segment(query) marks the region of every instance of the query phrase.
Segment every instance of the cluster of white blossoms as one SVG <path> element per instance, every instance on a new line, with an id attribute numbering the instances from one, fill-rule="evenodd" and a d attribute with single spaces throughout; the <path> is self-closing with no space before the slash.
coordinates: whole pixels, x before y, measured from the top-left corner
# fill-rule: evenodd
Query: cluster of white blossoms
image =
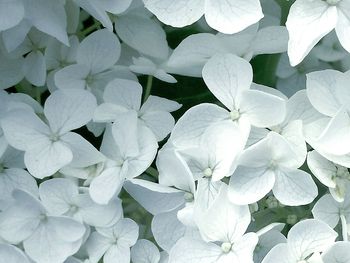
<path id="1" fill-rule="evenodd" d="M 312 263 L 350 263 L 350 46 L 350 0 L 10 0 L 0 0 L 0 263 Z M 167 95 L 179 79 L 199 79 L 212 100 L 199 99 L 201 93 L 185 99 Z M 160 97 L 152 88 L 153 79 L 158 86 L 164 86 Z M 180 35 L 179 41 L 173 41 L 173 35 Z"/>

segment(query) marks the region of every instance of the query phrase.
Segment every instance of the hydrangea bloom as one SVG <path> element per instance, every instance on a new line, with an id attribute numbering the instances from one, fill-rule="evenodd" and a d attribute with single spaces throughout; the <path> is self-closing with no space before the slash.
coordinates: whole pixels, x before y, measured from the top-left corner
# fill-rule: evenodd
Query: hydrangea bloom
<path id="1" fill-rule="evenodd" d="M 350 211 L 350 92 L 349 18 L 350 0 L 94 0 L 0 0 L 0 262 L 11 263 L 271 263 L 349 263 Z"/>

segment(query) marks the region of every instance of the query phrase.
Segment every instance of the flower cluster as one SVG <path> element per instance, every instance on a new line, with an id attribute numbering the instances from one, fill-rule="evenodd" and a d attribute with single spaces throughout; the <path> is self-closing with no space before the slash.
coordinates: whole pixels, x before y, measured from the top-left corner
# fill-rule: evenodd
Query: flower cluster
<path id="1" fill-rule="evenodd" d="M 0 0 L 0 262 L 11 263 L 323 263 L 350 263 L 350 69 L 350 0 L 56 0 Z M 181 86 L 195 91 L 189 96 Z"/>

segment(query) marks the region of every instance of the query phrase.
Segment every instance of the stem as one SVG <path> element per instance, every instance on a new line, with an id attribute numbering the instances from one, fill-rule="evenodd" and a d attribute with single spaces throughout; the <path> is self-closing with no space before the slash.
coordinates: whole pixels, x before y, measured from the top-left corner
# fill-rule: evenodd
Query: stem
<path id="1" fill-rule="evenodd" d="M 36 101 L 40 104 L 41 104 L 41 93 L 39 88 L 37 86 L 35 92 Z"/>
<path id="2" fill-rule="evenodd" d="M 342 231 L 343 241 L 348 241 L 348 232 L 346 219 L 343 213 L 342 215 L 341 213 L 340 218 L 342 227 Z"/>
<path id="3" fill-rule="evenodd" d="M 92 25 L 88 27 L 82 31 L 81 32 L 81 36 L 85 36 L 90 33 L 96 29 L 98 29 L 101 25 L 102 24 L 98 21 L 94 21 L 96 22 Z"/>
<path id="4" fill-rule="evenodd" d="M 145 90 L 143 102 L 145 102 L 150 95 L 151 93 L 153 81 L 153 76 L 151 75 L 149 75 L 147 81 L 147 83 L 146 90 Z"/>

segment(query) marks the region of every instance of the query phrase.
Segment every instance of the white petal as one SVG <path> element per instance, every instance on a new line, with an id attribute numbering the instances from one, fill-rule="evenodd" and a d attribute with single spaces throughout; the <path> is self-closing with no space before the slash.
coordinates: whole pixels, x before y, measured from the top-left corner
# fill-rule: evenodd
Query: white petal
<path id="1" fill-rule="evenodd" d="M 137 16 L 121 16 L 116 24 L 115 28 L 118 35 L 124 43 L 125 42 L 129 46 L 135 49 L 142 54 L 153 57 L 158 59 L 165 60 L 168 56 L 169 48 L 166 39 L 166 35 L 162 27 L 157 23 L 151 19 Z"/>
<path id="2" fill-rule="evenodd" d="M 17 25 L 23 18 L 24 16 L 24 7 L 21 1 L 17 0 L 11 1 L 13 0 L 5 0 L 0 3 L 0 31 L 3 31 Z"/>
<path id="3" fill-rule="evenodd" d="M 268 26 L 270 27 L 266 27 L 259 30 L 254 41 L 252 49 L 255 55 L 262 54 L 272 54 L 285 52 L 287 48 L 288 38 L 288 32 L 285 27 L 281 26 Z"/>
<path id="4" fill-rule="evenodd" d="M 283 244 L 283 243 L 277 245 L 269 251 L 269 252 L 263 260 L 262 263 L 273 263 L 277 262 L 282 263 L 292 263 L 296 262 L 296 259 L 291 253 L 288 249 L 287 244 Z"/>
<path id="5" fill-rule="evenodd" d="M 242 166 L 238 166 L 235 172 L 231 177 L 229 186 L 228 195 L 230 199 L 233 203 L 242 205 L 254 203 L 264 197 L 273 188 L 275 181 L 275 172 L 265 167 L 261 167 L 253 168 Z"/>
<path id="6" fill-rule="evenodd" d="M 337 242 L 333 245 L 326 251 L 322 254 L 322 256 L 323 262 L 328 263 L 333 263 L 342 262 L 347 263 L 345 262 L 350 262 L 350 256 L 349 252 L 350 248 L 350 243 L 348 242 L 338 241 L 340 242 Z"/>
<path id="7" fill-rule="evenodd" d="M 108 15 L 100 4 L 99 6 L 98 3 L 101 1 L 93 2 L 95 1 L 78 0 L 73 1 L 88 13 L 92 15 L 96 20 L 100 21 L 102 25 L 112 31 L 113 27 L 112 23 Z"/>
<path id="8" fill-rule="evenodd" d="M 82 216 L 84 222 L 91 226 L 100 227 L 106 227 L 111 225 L 117 221 L 122 217 L 122 212 L 121 201 L 117 199 L 113 200 L 106 205 L 101 205 L 97 204 L 92 200 L 88 194 L 81 194 L 74 199 L 75 203 L 79 208 L 79 212 Z"/>
<path id="9" fill-rule="evenodd" d="M 23 58 L 9 58 L 5 56 L 0 52 L 0 58 L 2 62 L 0 65 L 0 89 L 6 89 L 18 83 L 23 79 L 24 75 L 22 72 L 22 67 L 24 60 Z"/>
<path id="10" fill-rule="evenodd" d="M 316 141 L 315 141 L 319 146 L 322 151 L 326 151 L 332 154 L 338 155 L 342 155 L 346 154 L 350 152 L 350 118 L 349 114 L 346 109 L 342 107 L 337 113 L 330 121 L 324 131 Z"/>
<path id="11" fill-rule="evenodd" d="M 334 175 L 336 174 L 337 170 L 336 166 L 330 161 L 321 155 L 316 151 L 309 151 L 307 159 L 307 163 L 309 168 L 313 174 L 315 176 L 325 185 L 332 188 L 335 188 L 336 186 L 335 182 L 332 180 Z"/>
<path id="12" fill-rule="evenodd" d="M 174 245 L 175 245 L 177 241 L 185 235 L 186 231 L 186 227 L 178 220 L 177 215 L 177 209 L 172 211 L 163 213 L 156 214 L 153 218 L 152 223 L 152 232 L 156 242 L 164 250 L 169 252 Z"/>
<path id="13" fill-rule="evenodd" d="M 133 246 L 136 242 L 138 238 L 139 234 L 139 228 L 136 222 L 128 218 L 124 218 L 120 220 L 119 220 L 114 226 L 110 228 L 112 231 L 114 237 L 117 237 L 118 241 L 119 242 L 124 244 L 128 246 L 129 247 Z"/>
<path id="14" fill-rule="evenodd" d="M 149 241 L 144 239 L 141 239 L 137 241 L 137 243 L 132 247 L 131 252 L 131 258 L 133 263 L 158 263 L 160 259 L 160 254 L 158 249 L 153 243 Z"/>
<path id="15" fill-rule="evenodd" d="M 18 189 L 29 192 L 30 193 L 34 196 L 38 196 L 38 189 L 37 184 L 34 178 L 26 171 L 22 169 L 16 168 L 12 168 L 4 170 L 4 172 L 0 173 L 0 200 L 2 201 L 11 200 L 12 198 L 11 194 L 14 189 Z"/>
<path id="16" fill-rule="evenodd" d="M 316 185 L 311 176 L 311 175 L 301 170 L 284 169 L 277 172 L 275 184 L 273 188 L 273 192 L 275 196 L 282 204 L 290 206 L 296 206 L 308 204 L 312 202 L 316 198 L 318 194 L 318 190 Z"/>
<path id="17" fill-rule="evenodd" d="M 20 150 L 27 150 L 39 144 L 46 143 L 47 139 L 48 141 L 47 135 L 49 134 L 49 130 L 48 126 L 41 121 L 33 112 L 21 110 L 17 110 L 7 114 L 7 116 L 1 120 L 1 125 L 6 139 L 10 145 Z"/>
<path id="18" fill-rule="evenodd" d="M 177 1 L 175 2 L 171 0 L 144 0 L 145 7 L 150 11 L 162 22 L 168 25 L 175 27 L 183 27 L 191 24 L 197 21 L 204 13 L 204 0 L 193 0 Z"/>
<path id="19" fill-rule="evenodd" d="M 152 131 L 155 135 L 157 139 L 157 141 L 160 141 L 164 139 L 172 130 L 175 124 L 175 121 L 171 114 L 167 112 L 163 112 L 159 111 L 160 112 L 147 112 L 141 115 L 140 119 L 144 121 L 145 125 L 152 130 Z"/>
<path id="20" fill-rule="evenodd" d="M 177 147 L 182 147 L 186 148 L 198 145 L 200 140 L 200 136 L 204 133 L 207 128 L 219 122 L 229 118 L 229 112 L 222 108 L 214 104 L 205 103 L 197 105 L 189 109 L 178 121 L 175 125 L 170 138 L 173 144 Z"/>
<path id="21" fill-rule="evenodd" d="M 51 262 L 54 263 L 61 263 L 78 250 L 81 244 L 83 236 L 86 230 L 84 226 L 71 218 L 59 217 L 48 217 L 46 222 L 42 222 L 34 234 L 24 241 L 23 244 L 25 251 L 32 259 L 39 263 Z"/>
<path id="22" fill-rule="evenodd" d="M 69 145 L 69 147 L 73 154 L 73 159 L 69 166 L 73 167 L 87 167 L 96 164 L 105 160 L 105 157 L 89 142 L 80 135 L 72 132 L 68 132 L 68 133 L 61 137 L 62 141 L 63 141 Z"/>
<path id="23" fill-rule="evenodd" d="M 193 176 L 187 164 L 180 154 L 176 151 L 172 149 L 164 149 L 166 150 L 159 151 L 157 159 L 157 166 L 159 174 L 159 182 L 166 185 L 170 186 L 174 186 L 178 189 L 191 193 L 195 193 L 195 184 Z"/>
<path id="24" fill-rule="evenodd" d="M 250 212 L 248 206 L 241 206 L 235 205 L 228 200 L 227 191 L 227 186 L 223 185 L 220 190 L 220 192 L 211 206 L 207 211 L 203 212 L 198 212 L 196 219 L 195 219 L 198 227 L 205 241 L 217 241 L 233 243 L 239 240 L 245 232 L 251 220 Z"/>
<path id="25" fill-rule="evenodd" d="M 2 32 L 4 45 L 5 46 L 7 51 L 10 52 L 14 51 L 17 48 L 23 43 L 26 37 L 32 26 L 27 20 L 22 20 L 19 24 L 12 28 Z"/>
<path id="26" fill-rule="evenodd" d="M 233 244 L 232 249 L 232 250 L 239 260 L 239 262 L 248 262 L 253 263 L 253 253 L 259 239 L 257 235 L 254 233 L 247 233 L 240 238 Z"/>
<path id="27" fill-rule="evenodd" d="M 288 239 L 288 246 L 291 251 L 295 256 L 297 258 L 305 258 L 312 253 L 317 252 L 322 252 L 334 242 L 338 234 L 325 223 L 314 219 L 306 219 L 298 223 L 289 231 L 287 239 Z"/>
<path id="28" fill-rule="evenodd" d="M 249 120 L 251 124 L 257 127 L 270 127 L 276 125 L 280 123 L 284 120 L 286 111 L 286 105 L 284 100 L 276 96 L 272 95 L 256 90 L 248 90 L 243 92 L 238 106 L 242 115 L 246 115 Z"/>
<path id="29" fill-rule="evenodd" d="M 326 194 L 320 198 L 314 206 L 312 210 L 313 217 L 326 223 L 332 228 L 335 228 L 338 223 L 340 219 L 340 203 L 336 202 L 333 197 L 329 194 Z"/>
<path id="30" fill-rule="evenodd" d="M 152 214 L 155 215 L 176 209 L 184 203 L 184 193 L 176 189 L 139 179 L 133 179 L 125 182 L 124 188 L 136 201 L 148 211 Z"/>
<path id="31" fill-rule="evenodd" d="M 140 109 L 142 92 L 142 86 L 138 82 L 129 80 L 121 79 L 115 79 L 109 83 L 106 88 L 103 95 L 104 101 L 108 103 L 112 103 L 130 110 L 138 111 Z"/>
<path id="32" fill-rule="evenodd" d="M 117 105 L 112 103 L 101 103 L 96 109 L 94 113 L 93 120 L 93 121 L 98 122 L 114 122 L 118 117 L 118 115 L 122 114 L 128 111 L 127 109 L 122 106 Z"/>
<path id="33" fill-rule="evenodd" d="M 95 97 L 90 93 L 84 90 L 76 89 L 71 89 L 69 90 L 58 90 L 51 94 L 45 102 L 44 111 L 45 115 L 49 122 L 52 131 L 59 134 L 63 134 L 71 130 L 79 128 L 84 125 L 88 123 L 91 119 L 94 111 L 97 105 Z"/>
<path id="34" fill-rule="evenodd" d="M 54 76 L 54 80 L 56 85 L 59 89 L 85 89 L 86 85 L 86 79 L 89 74 L 89 68 L 84 65 L 74 64 L 66 67 L 56 72 Z"/>
<path id="35" fill-rule="evenodd" d="M 214 55 L 218 53 L 223 53 L 228 51 L 217 36 L 212 34 L 206 33 L 200 33 L 198 34 L 193 34 L 184 39 L 174 50 L 171 55 L 167 63 L 167 67 L 169 67 L 169 72 L 187 76 L 200 77 L 202 76 L 202 70 L 206 62 Z"/>
<path id="36" fill-rule="evenodd" d="M 169 263 L 189 263 L 187 262 L 196 263 L 209 263 L 218 262 L 223 263 L 219 261 L 219 260 L 223 252 L 221 249 L 221 247 L 213 243 L 207 243 L 203 241 L 194 239 L 186 238 L 181 238 L 170 251 L 169 259 Z"/>
<path id="37" fill-rule="evenodd" d="M 117 244 L 119 245 L 114 245 L 110 248 L 108 249 L 103 258 L 103 262 L 106 263 L 111 263 L 115 262 L 115 259 L 118 259 L 118 262 L 122 263 L 126 263 L 130 262 L 130 251 L 129 247 L 124 244 Z"/>
<path id="38" fill-rule="evenodd" d="M 344 84 L 346 83 L 346 78 L 344 74 L 338 71 L 328 69 L 328 70 L 313 72 L 307 74 L 307 95 L 313 107 L 318 111 L 323 114 L 331 117 L 335 116 L 337 112 L 341 106 L 340 98 L 338 98 L 342 96 L 337 96 L 338 90 L 346 89 L 346 85 L 344 88 Z"/>
<path id="39" fill-rule="evenodd" d="M 71 162 L 73 158 L 72 152 L 69 147 L 60 141 L 52 142 L 48 139 L 45 143 L 40 144 L 26 152 L 24 156 L 24 161 L 29 172 L 35 177 L 41 179 L 52 175 L 65 166 Z"/>
<path id="40" fill-rule="evenodd" d="M 116 121 L 112 126 L 112 134 L 116 144 L 120 152 L 122 159 L 124 160 L 131 157 L 134 157 L 140 154 L 140 146 L 138 142 L 138 138 L 141 132 L 141 129 L 138 129 L 138 122 L 137 113 L 134 111 L 129 111 L 125 113 L 120 115 L 119 115 Z"/>
<path id="41" fill-rule="evenodd" d="M 99 204 L 105 205 L 109 203 L 109 202 L 120 190 L 124 182 L 124 178 L 120 178 L 120 167 L 112 167 L 108 168 L 97 177 L 93 179 L 90 185 L 89 192 L 92 200 Z"/>
<path id="42" fill-rule="evenodd" d="M 94 32 L 84 39 L 80 44 L 78 48 L 77 55 L 77 60 L 78 64 L 82 64 L 89 67 L 91 73 L 93 74 L 101 72 L 112 67 L 117 61 L 120 55 L 121 49 L 119 41 L 115 34 L 106 29 L 102 29 Z"/>
<path id="43" fill-rule="evenodd" d="M 321 38 L 335 28 L 337 17 L 337 10 L 336 6 L 332 6 L 323 1 L 310 1 L 298 0 L 291 7 L 286 24 L 290 37 L 288 45 L 288 53 L 291 65 L 294 66 L 300 63 Z"/>
<path id="44" fill-rule="evenodd" d="M 249 89 L 252 82 L 252 78 L 253 74 L 251 65 L 245 60 L 237 56 L 230 54 L 224 55 L 217 55 L 211 58 L 206 64 L 203 69 L 203 78 L 206 84 L 212 93 L 230 110 L 237 109 L 236 101 L 240 95 L 243 90 Z"/>
<path id="45" fill-rule="evenodd" d="M 24 75 L 29 82 L 36 86 L 42 86 L 45 84 L 46 76 L 46 66 L 45 59 L 43 55 L 40 51 L 34 51 L 32 52 L 31 52 L 25 57 L 23 65 L 23 71 Z"/>
<path id="46" fill-rule="evenodd" d="M 172 112 L 177 110 L 181 108 L 182 105 L 174 101 L 164 98 L 156 96 L 150 95 L 142 106 L 140 110 L 141 115 L 143 113 L 157 111 L 161 111 Z"/>
<path id="47" fill-rule="evenodd" d="M 65 214 L 69 210 L 72 203 L 73 197 L 79 194 L 78 186 L 70 180 L 61 178 L 53 178 L 55 179 L 48 180 L 40 184 L 39 192 L 40 194 L 40 198 L 43 204 L 50 214 L 58 216 Z"/>
<path id="48" fill-rule="evenodd" d="M 338 18 L 336 26 L 336 33 L 341 44 L 349 53 L 350 49 L 350 42 L 347 36 L 348 36 L 350 32 L 349 29 L 350 23 L 349 14 L 350 16 L 349 10 L 350 6 L 348 1 L 341 1 L 343 2 L 338 4 Z"/>
<path id="49" fill-rule="evenodd" d="M 27 257 L 22 250 L 14 246 L 5 244 L 1 244 L 0 247 L 0 251 L 1 259 L 3 262 L 20 263 L 30 263 L 29 259 Z"/>
<path id="50" fill-rule="evenodd" d="M 54 37 L 64 44 L 69 45 L 68 37 L 66 31 L 66 25 L 67 27 L 66 18 L 67 20 L 65 11 L 64 6 L 61 1 L 32 0 L 23 1 L 25 8 L 26 13 L 26 17 L 36 28 L 45 33 Z"/>
<path id="51" fill-rule="evenodd" d="M 40 222 L 39 216 L 45 212 L 44 207 L 34 197 L 27 193 L 23 191 L 19 190 L 13 190 L 13 196 L 15 201 L 7 210 L 3 211 L 0 215 L 0 236 L 4 239 L 11 243 L 16 244 L 23 241 L 27 238 L 32 235 L 37 228 Z"/>
<path id="52" fill-rule="evenodd" d="M 111 247 L 111 240 L 97 232 L 92 232 L 85 244 L 84 244 L 87 254 L 92 262 L 98 262 L 109 248 Z"/>
<path id="53" fill-rule="evenodd" d="M 262 10 L 260 4 L 259 0 L 221 0 L 217 1 L 213 0 L 207 0 L 205 3 L 205 17 L 208 25 L 217 30 L 223 33 L 228 34 L 232 34 L 238 32 L 255 23 L 259 21 L 263 16 Z"/>
<path id="54" fill-rule="evenodd" d="M 281 133 L 281 134 L 289 143 L 291 147 L 295 153 L 295 155 L 298 161 L 298 165 L 296 166 L 300 167 L 305 161 L 307 154 L 307 148 L 303 134 L 303 124 L 301 120 L 294 120 L 296 121 L 292 121 L 286 126 L 285 126 Z"/>

